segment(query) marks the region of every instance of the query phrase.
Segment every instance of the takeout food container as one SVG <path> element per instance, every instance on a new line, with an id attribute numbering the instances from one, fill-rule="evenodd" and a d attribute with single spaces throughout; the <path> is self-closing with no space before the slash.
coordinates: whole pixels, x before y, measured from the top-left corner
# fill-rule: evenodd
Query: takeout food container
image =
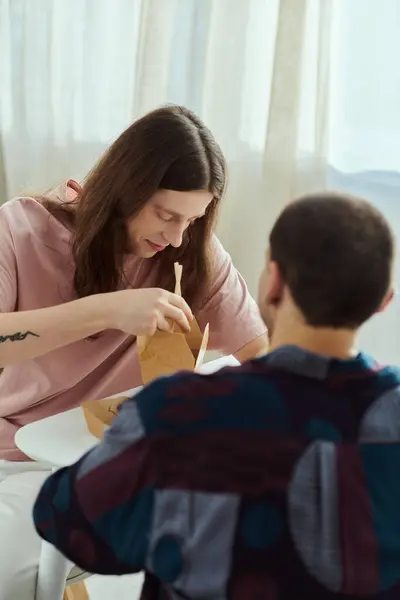
<path id="1" fill-rule="evenodd" d="M 118 415 L 119 407 L 127 398 L 126 396 L 120 396 L 122 397 L 97 400 L 90 400 L 85 402 L 82 407 L 88 429 L 95 437 L 102 439 L 106 427 L 110 426 L 114 418 Z"/>
<path id="2" fill-rule="evenodd" d="M 170 332 L 157 330 L 153 336 L 137 336 L 138 357 L 143 383 L 145 385 L 158 377 L 172 374 L 182 370 L 198 370 L 202 365 L 207 348 L 209 332 L 208 324 L 202 333 L 195 318 L 191 323 L 191 329 L 189 333 L 183 333 L 176 324 Z M 93 435 L 101 439 L 107 426 L 110 426 L 113 420 L 118 413 L 119 406 L 128 398 L 124 396 L 113 398 L 87 401 L 82 406 L 88 429 Z M 175 276 L 176 280 L 175 293 L 181 295 L 182 266 L 175 262 Z"/>

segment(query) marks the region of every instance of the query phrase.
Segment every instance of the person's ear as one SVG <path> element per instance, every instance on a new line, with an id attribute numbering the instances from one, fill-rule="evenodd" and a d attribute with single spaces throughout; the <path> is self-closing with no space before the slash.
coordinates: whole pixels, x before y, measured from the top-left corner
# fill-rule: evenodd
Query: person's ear
<path id="1" fill-rule="evenodd" d="M 268 265 L 268 273 L 266 291 L 265 296 L 265 300 L 267 304 L 271 304 L 275 305 L 279 304 L 282 299 L 284 290 L 284 283 L 278 264 L 274 261 L 270 261 Z"/>
<path id="2" fill-rule="evenodd" d="M 394 298 L 395 294 L 395 290 L 392 286 L 389 291 L 386 295 L 381 305 L 376 312 L 379 313 L 384 312 Z"/>

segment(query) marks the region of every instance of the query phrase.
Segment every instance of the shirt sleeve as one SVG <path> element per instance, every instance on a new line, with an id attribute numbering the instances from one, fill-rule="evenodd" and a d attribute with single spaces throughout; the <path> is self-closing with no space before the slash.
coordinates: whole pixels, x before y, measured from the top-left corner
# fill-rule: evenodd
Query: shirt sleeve
<path id="1" fill-rule="evenodd" d="M 211 534 L 204 534 L 204 525 L 196 515 L 192 490 L 203 490 L 208 494 L 215 490 L 216 483 L 224 490 L 222 475 L 215 478 L 215 473 L 221 473 L 220 452 L 231 454 L 232 434 L 237 435 L 242 408 L 231 411 L 235 390 L 241 390 L 242 372 L 240 367 L 231 367 L 209 376 L 188 372 L 160 378 L 144 388 L 139 394 L 123 403 L 121 411 L 102 441 L 75 464 L 60 470 L 49 477 L 40 491 L 33 510 L 33 519 L 38 534 L 81 568 L 89 572 L 108 575 L 121 575 L 145 570 L 160 579 L 174 567 L 175 557 L 181 565 L 189 559 L 194 539 L 213 539 Z M 180 542 L 177 556 L 166 541 L 169 526 Z M 239 489 L 229 469 L 228 483 L 239 494 Z M 205 520 L 213 529 L 218 517 Z M 243 396 L 239 392 L 235 400 L 243 405 Z M 214 432 L 221 432 L 221 440 Z M 196 532 L 202 527 L 200 538 Z"/>
<path id="2" fill-rule="evenodd" d="M 206 293 L 202 307 L 196 316 L 202 330 L 208 322 L 210 329 L 210 335 L 208 347 L 211 350 L 218 350 L 226 354 L 233 354 L 253 340 L 267 332 L 266 327 L 261 317 L 256 303 L 250 294 L 243 278 L 233 265 L 230 255 L 226 251 L 214 235 L 212 242 L 212 272 L 210 286 Z"/>
<path id="3" fill-rule="evenodd" d="M 17 300 L 17 271 L 15 251 L 11 233 L 5 210 L 0 208 L 0 313 L 9 312 L 14 312 Z"/>
<path id="4" fill-rule="evenodd" d="M 156 476 L 151 440 L 146 434 L 144 422 L 137 407 L 139 401 L 145 408 L 149 428 L 155 419 L 151 414 L 162 407 L 165 395 L 163 379 L 148 386 L 137 396 L 123 403 L 120 413 L 104 436 L 103 441 L 72 466 L 64 468 L 51 475 L 42 488 L 34 506 L 33 517 L 38 534 L 81 568 L 93 573 L 106 574 L 121 574 L 134 573 L 144 569 L 152 526 Z"/>

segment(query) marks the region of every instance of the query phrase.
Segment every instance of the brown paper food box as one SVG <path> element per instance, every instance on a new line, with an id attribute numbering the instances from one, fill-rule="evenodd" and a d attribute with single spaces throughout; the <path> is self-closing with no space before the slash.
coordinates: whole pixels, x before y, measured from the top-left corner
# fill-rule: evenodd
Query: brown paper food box
<path id="1" fill-rule="evenodd" d="M 153 336 L 137 336 L 138 357 L 142 376 L 143 386 L 158 377 L 172 374 L 182 370 L 198 370 L 202 364 L 207 347 L 209 330 L 208 324 L 202 334 L 197 322 L 194 319 L 191 323 L 191 330 L 188 334 L 181 333 L 175 325 L 175 331 L 167 332 L 157 330 Z M 109 426 L 118 413 L 118 407 L 128 398 L 122 396 L 116 398 L 86 401 L 82 406 L 88 429 L 93 435 L 101 439 L 104 433 L 105 427 Z M 175 292 L 180 294 L 180 284 L 182 272 L 182 267 L 176 263 L 175 267 L 176 285 Z"/>
<path id="2" fill-rule="evenodd" d="M 88 429 L 95 437 L 102 439 L 104 433 L 105 427 L 110 426 L 114 418 L 118 413 L 118 407 L 128 398 L 125 396 L 120 396 L 122 397 L 97 400 L 89 400 L 82 404 L 83 411 Z"/>

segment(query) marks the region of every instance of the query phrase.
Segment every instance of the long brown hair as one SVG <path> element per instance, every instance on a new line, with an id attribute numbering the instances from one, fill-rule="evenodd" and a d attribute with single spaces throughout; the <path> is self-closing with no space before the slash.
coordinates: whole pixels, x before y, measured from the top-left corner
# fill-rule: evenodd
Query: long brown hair
<path id="1" fill-rule="evenodd" d="M 225 161 L 221 150 L 210 131 L 193 112 L 181 106 L 168 106 L 151 112 L 131 125 L 111 146 L 88 176 L 76 200 L 69 203 L 58 204 L 47 201 L 46 206 L 53 214 L 61 210 L 65 213 L 73 232 L 73 254 L 75 262 L 74 286 L 78 297 L 113 291 L 120 286 L 123 276 L 123 256 L 128 244 L 126 220 L 136 216 L 159 188 L 181 191 L 208 190 L 214 195 L 204 217 L 195 221 L 185 232 L 182 244 L 178 249 L 170 246 L 150 260 L 154 261 L 157 275 L 155 286 L 173 291 L 175 281 L 173 263 L 178 260 L 183 266 L 182 294 L 194 309 L 200 300 L 210 275 L 210 239 L 215 223 L 218 205 L 225 189 L 226 171 Z"/>

